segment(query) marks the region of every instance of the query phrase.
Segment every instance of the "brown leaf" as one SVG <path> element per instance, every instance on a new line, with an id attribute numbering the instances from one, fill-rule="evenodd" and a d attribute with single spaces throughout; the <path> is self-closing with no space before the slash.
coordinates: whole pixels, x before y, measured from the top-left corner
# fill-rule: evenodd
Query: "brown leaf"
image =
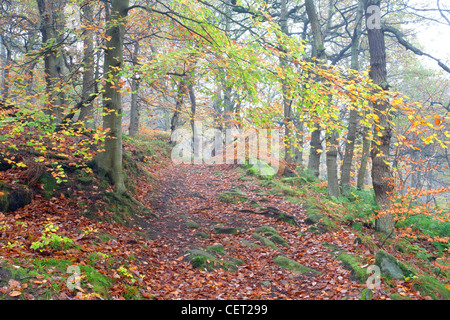
<path id="1" fill-rule="evenodd" d="M 14 297 L 18 296 L 22 294 L 22 292 L 18 291 L 13 291 L 9 293 L 9 296 Z"/>
<path id="2" fill-rule="evenodd" d="M 10 279 L 8 282 L 9 287 L 10 285 L 10 289 L 14 289 L 15 288 L 20 287 L 20 282 L 17 281 L 13 279 Z"/>
<path id="3" fill-rule="evenodd" d="M 23 293 L 23 294 L 27 300 L 34 300 L 35 299 L 34 296 L 28 293 Z"/>

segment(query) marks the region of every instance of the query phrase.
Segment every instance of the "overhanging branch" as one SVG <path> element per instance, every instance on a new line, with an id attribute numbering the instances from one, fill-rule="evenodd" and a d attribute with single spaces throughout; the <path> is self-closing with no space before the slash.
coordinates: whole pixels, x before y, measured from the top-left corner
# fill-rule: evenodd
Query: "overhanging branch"
<path id="1" fill-rule="evenodd" d="M 439 59 L 434 57 L 429 54 L 424 52 L 410 43 L 406 40 L 404 34 L 399 30 L 393 27 L 385 25 L 383 25 L 382 28 L 383 32 L 387 32 L 391 33 L 397 38 L 398 42 L 408 50 L 410 50 L 415 54 L 421 56 L 425 56 L 430 58 L 436 61 L 441 68 L 447 72 L 450 73 L 450 68 L 439 60 Z"/>

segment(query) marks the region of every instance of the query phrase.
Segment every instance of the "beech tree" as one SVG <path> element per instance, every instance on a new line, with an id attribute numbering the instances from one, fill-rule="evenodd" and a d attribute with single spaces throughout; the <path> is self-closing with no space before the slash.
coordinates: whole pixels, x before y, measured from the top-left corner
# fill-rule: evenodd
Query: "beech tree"
<path id="1" fill-rule="evenodd" d="M 107 39 L 104 61 L 104 76 L 105 84 L 103 90 L 103 127 L 108 133 L 105 143 L 105 151 L 100 153 L 97 159 L 97 163 L 100 169 L 104 170 L 111 179 L 115 187 L 116 193 L 121 194 L 126 192 L 126 188 L 124 182 L 122 162 L 122 112 L 121 93 L 120 89 L 123 81 L 120 75 L 123 68 L 123 43 L 125 27 L 125 20 L 128 14 L 129 6 L 129 0 L 112 0 L 110 18 L 107 24 L 107 28 L 106 35 Z"/>
<path id="2" fill-rule="evenodd" d="M 392 134 L 388 113 L 389 103 L 386 101 L 379 101 L 374 103 L 375 113 L 377 115 L 379 126 L 376 127 L 377 134 L 371 150 L 372 166 L 372 179 L 376 202 L 384 212 L 376 221 L 376 230 L 384 232 L 389 232 L 394 229 L 395 223 L 392 215 L 387 212 L 391 204 L 390 196 L 393 190 L 393 184 L 391 171 L 389 162 L 390 150 L 390 145 Z M 384 90 L 388 89 L 386 62 L 386 49 L 385 45 L 384 34 L 381 28 L 372 27 L 368 29 L 368 36 L 370 55 L 370 76 L 372 80 Z M 378 8 L 378 12 L 381 12 L 380 5 L 380 0 L 367 0 L 365 3 L 366 17 L 366 22 L 373 18 L 374 11 L 367 12 L 370 6 Z"/>
<path id="3" fill-rule="evenodd" d="M 20 10 L 2 13 L 1 41 L 0 52 L 4 66 L 2 76 L 2 95 L 12 102 L 32 101 L 30 97 L 21 101 L 14 95 L 24 82 L 27 94 L 35 90 L 34 85 L 44 89 L 46 95 L 36 95 L 33 107 L 46 105 L 46 113 L 57 133 L 80 127 L 90 127 L 86 134 L 96 139 L 100 137 L 92 118 L 106 136 L 105 146 L 98 149 L 97 166 L 107 174 L 119 195 L 126 192 L 122 167 L 122 143 L 123 125 L 129 118 L 128 135 L 135 136 L 141 128 L 148 129 L 149 118 L 142 121 L 140 113 L 148 110 L 152 101 L 167 114 L 173 111 L 172 121 L 164 120 L 173 133 L 179 126 L 190 124 L 195 146 L 195 119 L 222 130 L 230 127 L 247 128 L 283 128 L 287 150 L 283 156 L 289 164 L 297 165 L 299 173 L 303 174 L 303 155 L 309 152 L 308 167 L 315 176 L 326 176 L 329 197 L 347 196 L 354 185 L 353 172 L 359 171 L 355 187 L 362 188 L 367 167 L 371 164 L 373 189 L 381 211 L 389 211 L 389 196 L 394 189 L 386 182 L 393 177 L 389 161 L 393 143 L 401 144 L 404 138 L 392 128 L 398 128 L 388 112 L 393 105 L 409 120 L 406 100 L 388 91 L 386 56 L 396 44 L 420 56 L 430 56 L 425 51 L 417 48 L 400 27 L 395 28 L 390 24 L 382 24 L 380 29 L 367 28 L 363 20 L 371 14 L 364 11 L 371 6 L 380 7 L 381 1 L 353 0 L 320 2 L 311 0 L 296 2 L 285 0 L 238 2 L 234 1 L 195 1 L 179 0 L 168 3 L 161 1 L 61 1 L 33 0 L 34 7 L 28 8 L 30 18 L 23 17 Z M 67 22 L 72 18 L 65 10 L 64 3 L 81 9 L 80 27 L 71 27 Z M 446 137 L 441 131 L 433 137 L 423 129 L 423 140 L 427 143 Z M 378 229 L 389 232 L 394 222 L 383 223 L 381 215 L 377 221 Z M 29 31 L 18 40 L 12 36 L 18 26 Z M 443 115 L 430 121 L 440 128 Z M 402 4 L 392 1 L 393 9 L 400 8 Z M 320 165 L 326 156 L 326 172 Z M 438 61 L 443 71 L 447 71 L 444 62 Z M 96 105 L 101 105 L 102 111 L 94 112 Z M 370 80 L 364 71 L 370 67 Z M 368 158 L 370 146 L 372 163 Z"/>

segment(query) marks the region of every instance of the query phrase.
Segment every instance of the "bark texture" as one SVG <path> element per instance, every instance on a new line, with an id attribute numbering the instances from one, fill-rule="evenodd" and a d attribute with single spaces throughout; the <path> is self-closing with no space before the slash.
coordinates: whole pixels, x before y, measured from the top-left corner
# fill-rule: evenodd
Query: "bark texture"
<path id="1" fill-rule="evenodd" d="M 129 0 L 112 0 L 109 27 L 106 34 L 109 37 L 106 46 L 104 61 L 104 76 L 106 81 L 103 94 L 103 107 L 104 111 L 103 124 L 103 128 L 108 131 L 108 135 L 105 141 L 105 151 L 99 154 L 97 161 L 99 168 L 105 171 L 110 178 L 115 186 L 116 193 L 121 194 L 126 192 L 124 181 L 122 166 L 122 108 L 120 88 L 120 77 L 119 73 L 123 67 L 123 44 L 125 25 L 125 19 L 128 12 Z"/>
<path id="2" fill-rule="evenodd" d="M 372 182 L 375 194 L 376 202 L 384 214 L 376 220 L 376 230 L 382 232 L 389 232 L 394 228 L 395 224 L 392 214 L 386 212 L 390 207 L 391 204 L 390 195 L 393 190 L 393 186 L 391 180 L 392 176 L 389 164 L 389 152 L 391 137 L 391 130 L 388 117 L 385 113 L 389 104 L 385 101 L 381 101 L 374 104 L 375 112 L 379 118 L 379 123 L 381 127 L 379 131 L 380 135 L 375 134 L 375 140 L 372 146 L 371 152 L 372 166 Z M 368 28 L 368 34 L 370 57 L 370 78 L 383 89 L 388 89 L 386 62 L 386 51 L 384 35 L 382 29 Z M 380 7 L 380 0 L 366 0 L 366 19 L 369 18 L 367 11 L 368 6 L 374 5 Z"/>
<path id="3" fill-rule="evenodd" d="M 53 116 L 53 123 L 58 124 L 62 122 L 65 100 L 64 91 L 59 89 L 64 85 L 65 64 L 64 57 L 61 47 L 64 41 L 64 34 L 63 32 L 65 23 L 64 14 L 64 8 L 66 4 L 65 0 L 59 1 L 41 0 L 37 0 L 37 3 L 41 20 L 40 29 L 42 36 L 42 41 L 44 48 L 44 66 L 45 72 L 46 90 L 48 97 L 48 103 L 46 109 L 46 114 Z"/>

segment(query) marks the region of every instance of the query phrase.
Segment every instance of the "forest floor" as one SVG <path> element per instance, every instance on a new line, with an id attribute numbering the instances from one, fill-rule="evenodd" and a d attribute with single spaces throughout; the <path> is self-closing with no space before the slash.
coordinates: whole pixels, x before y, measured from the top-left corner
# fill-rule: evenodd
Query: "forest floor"
<path id="1" fill-rule="evenodd" d="M 365 283 L 359 283 L 357 275 L 335 258 L 342 252 L 359 253 L 367 259 L 366 268 L 374 257 L 367 248 L 355 242 L 356 236 L 350 228 L 340 227 L 333 231 L 321 233 L 303 222 L 308 218 L 303 207 L 286 201 L 284 196 L 270 193 L 271 187 L 263 187 L 255 182 L 256 178 L 250 178 L 236 166 L 179 165 L 165 167 L 156 173 L 160 184 L 157 192 L 141 195 L 140 200 L 158 213 L 160 219 L 152 219 L 151 225 L 156 235 L 154 252 L 164 252 L 164 259 L 158 254 L 154 256 L 155 274 L 148 283 L 155 298 L 162 299 L 347 299 L 360 299 L 362 290 L 367 287 Z M 189 260 L 189 249 L 196 248 L 207 251 L 216 247 L 224 247 L 221 256 L 230 256 L 242 260 L 243 264 L 234 271 L 221 271 L 221 260 L 216 261 L 218 270 L 205 271 L 193 268 Z M 425 299 L 405 281 L 398 281 L 398 288 L 379 288 L 372 299 L 388 299 L 391 292 L 400 292 L 416 299 Z M 294 217 L 298 225 L 293 225 L 276 218 L 256 213 L 265 211 L 260 208 L 273 208 Z M 282 240 L 277 242 L 278 237 L 271 243 L 264 245 L 256 234 L 264 226 L 273 228 Z M 239 191 L 236 201 L 225 201 L 220 197 L 230 191 Z M 270 240 L 272 235 L 269 229 L 259 234 Z M 289 269 L 283 261 L 295 261 L 293 269 Z M 220 227 L 230 228 L 230 233 L 220 233 Z"/>
<path id="2" fill-rule="evenodd" d="M 388 300 L 402 298 L 417 300 L 432 298 L 417 290 L 412 279 L 382 281 L 379 287 L 368 294 L 366 281 L 368 276 L 367 268 L 375 263 L 375 253 L 379 248 L 372 245 L 377 239 L 373 231 L 365 230 L 365 241 L 360 241 L 361 234 L 349 224 L 336 222 L 329 229 L 320 224 L 323 219 L 312 222 L 305 203 L 286 200 L 297 194 L 295 188 L 278 193 L 273 182 L 250 175 L 239 165 L 176 165 L 170 162 L 166 154 L 138 160 L 129 155 L 125 160 L 130 188 L 135 196 L 145 207 L 137 207 L 126 197 L 116 197 L 111 188 L 96 175 L 73 175 L 71 181 L 55 187 L 51 195 L 35 194 L 29 204 L 12 212 L 0 214 L 0 299 L 153 299 L 162 300 L 185 299 L 240 299 L 349 300 L 365 298 Z M 2 183 L 12 185 L 21 181 L 26 174 L 19 167 L 0 172 Z M 136 147 L 128 144 L 126 154 L 135 155 Z M 46 185 L 38 184 L 39 190 L 44 190 Z"/>

